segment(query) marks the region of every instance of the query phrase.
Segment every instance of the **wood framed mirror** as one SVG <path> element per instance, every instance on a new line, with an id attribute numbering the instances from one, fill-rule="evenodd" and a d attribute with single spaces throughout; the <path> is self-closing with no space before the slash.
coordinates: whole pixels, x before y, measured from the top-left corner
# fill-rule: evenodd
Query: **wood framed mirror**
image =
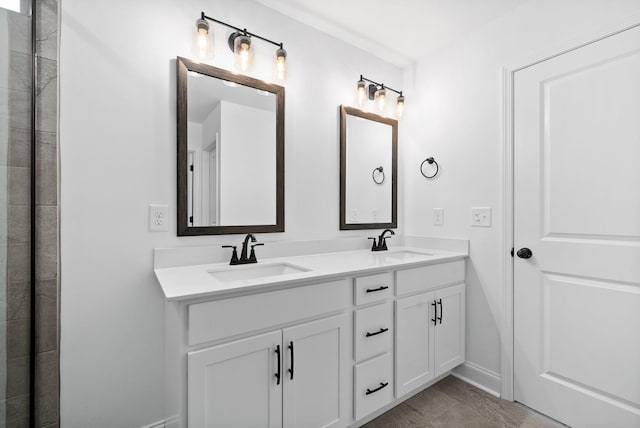
<path id="1" fill-rule="evenodd" d="M 340 230 L 397 228 L 397 152 L 398 120 L 367 112 L 349 106 L 340 106 Z"/>
<path id="2" fill-rule="evenodd" d="M 177 57 L 177 236 L 284 232 L 284 87 L 183 58 Z"/>

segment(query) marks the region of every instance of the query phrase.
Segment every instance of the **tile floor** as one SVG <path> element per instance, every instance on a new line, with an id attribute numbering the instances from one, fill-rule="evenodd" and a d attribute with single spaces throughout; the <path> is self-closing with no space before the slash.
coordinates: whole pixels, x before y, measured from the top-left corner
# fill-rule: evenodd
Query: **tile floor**
<path id="1" fill-rule="evenodd" d="M 399 405 L 363 426 L 362 428 L 426 428 L 439 427 L 454 428 L 458 427 L 489 428 L 502 427 L 551 428 L 567 427 L 518 403 L 502 400 L 487 393 L 452 376 L 448 376 L 436 384 Z"/>

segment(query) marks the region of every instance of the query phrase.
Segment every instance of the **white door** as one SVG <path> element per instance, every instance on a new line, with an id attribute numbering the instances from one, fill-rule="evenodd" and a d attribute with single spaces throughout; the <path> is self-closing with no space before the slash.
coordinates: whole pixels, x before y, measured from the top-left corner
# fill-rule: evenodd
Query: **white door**
<path id="1" fill-rule="evenodd" d="M 347 425 L 347 400 L 345 388 L 347 376 L 346 371 L 346 345 L 345 315 L 341 315 L 304 324 L 283 330 L 284 365 L 283 372 L 284 379 L 283 402 L 283 428 L 317 428 L 326 427 L 339 428 Z"/>
<path id="2" fill-rule="evenodd" d="M 465 337 L 464 333 L 465 325 L 465 289 L 463 284 L 452 286 L 435 292 L 436 308 L 437 312 L 435 330 L 435 343 L 434 347 L 435 355 L 435 375 L 438 376 L 463 363 L 465 359 Z"/>
<path id="3" fill-rule="evenodd" d="M 529 248 L 533 255 L 529 258 L 514 257 L 514 329 L 515 399 L 537 410 L 574 427 L 640 427 L 640 28 L 636 27 L 516 72 L 514 84 L 514 169 L 514 250 Z"/>
<path id="4" fill-rule="evenodd" d="M 193 428 L 276 428 L 282 426 L 282 384 L 278 382 L 276 375 L 279 371 L 276 350 L 281 349 L 282 331 L 277 331 L 226 344 L 188 353 L 188 427 Z"/>
<path id="5" fill-rule="evenodd" d="M 434 362 L 434 325 L 437 321 L 435 311 L 434 292 L 430 292 L 396 300 L 396 396 L 400 397 L 422 385 L 434 378 L 435 367 Z"/>

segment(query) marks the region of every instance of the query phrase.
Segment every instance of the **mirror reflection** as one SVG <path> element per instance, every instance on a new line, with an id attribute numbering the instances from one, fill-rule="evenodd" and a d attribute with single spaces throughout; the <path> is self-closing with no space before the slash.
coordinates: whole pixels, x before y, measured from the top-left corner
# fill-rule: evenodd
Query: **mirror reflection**
<path id="1" fill-rule="evenodd" d="M 185 235 L 284 231 L 284 194 L 283 190 L 284 164 L 284 88 L 178 57 L 178 176 L 178 235 Z"/>
<path id="2" fill-rule="evenodd" d="M 397 165 L 397 121 L 353 108 L 341 106 L 341 229 L 355 229 L 393 227 L 397 226 L 396 213 Z"/>

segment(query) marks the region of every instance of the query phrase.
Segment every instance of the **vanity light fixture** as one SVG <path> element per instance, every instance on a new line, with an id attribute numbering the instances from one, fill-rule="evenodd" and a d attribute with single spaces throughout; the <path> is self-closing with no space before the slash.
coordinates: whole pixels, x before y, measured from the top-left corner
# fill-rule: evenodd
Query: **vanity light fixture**
<path id="1" fill-rule="evenodd" d="M 387 90 L 394 92 L 398 95 L 396 102 L 396 112 L 398 117 L 401 117 L 403 113 L 405 102 L 405 98 L 402 92 L 385 85 L 366 78 L 360 74 L 360 78 L 357 82 L 357 104 L 362 107 L 365 97 L 375 102 L 380 113 L 386 108 Z M 369 86 L 364 82 L 369 82 Z"/>
<path id="2" fill-rule="evenodd" d="M 214 57 L 213 48 L 213 31 L 208 21 L 214 22 L 232 29 L 236 30 L 228 36 L 228 45 L 235 55 L 235 67 L 238 72 L 246 72 L 251 69 L 253 61 L 253 53 L 252 42 L 253 38 L 259 39 L 277 46 L 274 57 L 274 77 L 278 80 L 284 80 L 286 77 L 286 64 L 287 52 L 283 47 L 283 43 L 276 42 L 251 32 L 210 17 L 201 11 L 201 16 L 196 22 L 196 29 L 193 52 L 195 56 L 201 59 L 210 59 Z"/>

